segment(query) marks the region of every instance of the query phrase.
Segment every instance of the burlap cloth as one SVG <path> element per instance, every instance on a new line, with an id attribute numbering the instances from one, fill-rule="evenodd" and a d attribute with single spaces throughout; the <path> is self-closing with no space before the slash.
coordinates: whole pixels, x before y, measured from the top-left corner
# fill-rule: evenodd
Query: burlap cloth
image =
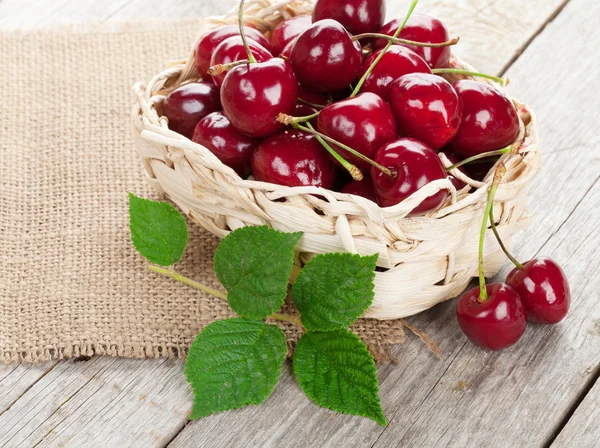
<path id="1" fill-rule="evenodd" d="M 98 355 L 118 356 L 131 358 L 184 357 L 189 344 L 204 325 L 232 314 L 223 302 L 171 280 L 146 271 L 147 262 L 130 245 L 127 192 L 157 198 L 144 181 L 129 129 L 130 114 L 134 99 L 130 89 L 136 80 L 147 80 L 169 61 L 186 57 L 197 33 L 199 20 L 104 26 L 36 32 L 12 32 L 0 34 L 0 269 L 0 361 L 34 363 L 57 359 Z M 212 270 L 212 258 L 217 238 L 191 224 L 190 244 L 179 269 L 187 276 L 217 288 L 221 287 Z M 402 323 L 361 320 L 353 328 L 379 354 L 386 344 L 402 341 Z M 291 327 L 284 327 L 292 341 L 298 336 Z"/>

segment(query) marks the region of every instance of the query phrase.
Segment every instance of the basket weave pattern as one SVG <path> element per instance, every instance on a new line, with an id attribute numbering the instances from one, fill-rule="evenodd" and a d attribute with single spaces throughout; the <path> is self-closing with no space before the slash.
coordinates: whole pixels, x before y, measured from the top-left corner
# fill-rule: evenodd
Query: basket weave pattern
<path id="1" fill-rule="evenodd" d="M 376 273 L 375 301 L 363 316 L 382 320 L 399 318 L 418 313 L 459 294 L 477 274 L 479 230 L 492 177 L 492 172 L 480 183 L 455 170 L 451 173 L 472 187 L 457 191 L 447 179 L 429 184 L 395 207 L 381 208 L 367 199 L 313 187 L 289 187 L 242 179 L 231 169 L 223 164 L 207 149 L 168 129 L 167 119 L 161 116 L 160 105 L 168 93 L 183 83 L 201 79 L 191 58 L 176 62 L 146 84 L 138 83 L 135 87 L 138 102 L 133 111 L 134 140 L 150 183 L 174 202 L 195 222 L 221 238 L 241 226 L 266 224 L 283 231 L 303 231 L 304 235 L 300 242 L 301 260 L 305 262 L 314 254 L 343 251 L 366 255 L 379 253 L 378 265 L 384 269 Z M 521 132 L 515 145 L 520 153 L 502 156 L 507 172 L 495 198 L 494 211 L 500 233 L 507 243 L 516 231 L 527 224 L 527 187 L 540 167 L 541 149 L 537 122 L 531 109 L 513 99 L 521 119 Z M 313 4 L 309 1 L 249 0 L 245 8 L 245 22 L 265 32 L 272 30 L 281 20 L 300 14 L 311 14 Z M 423 216 L 407 216 L 420 202 L 441 189 L 448 189 L 452 193 L 443 208 Z M 490 231 L 486 237 L 485 266 L 486 276 L 495 274 L 505 259 Z M 222 24 L 237 23 L 237 9 L 222 17 L 205 19 L 200 30 L 200 35 Z M 451 65 L 472 70 L 467 64 L 453 57 Z M 447 167 L 452 164 L 442 155 L 442 163 Z M 447 76 L 450 82 L 463 76 Z"/>

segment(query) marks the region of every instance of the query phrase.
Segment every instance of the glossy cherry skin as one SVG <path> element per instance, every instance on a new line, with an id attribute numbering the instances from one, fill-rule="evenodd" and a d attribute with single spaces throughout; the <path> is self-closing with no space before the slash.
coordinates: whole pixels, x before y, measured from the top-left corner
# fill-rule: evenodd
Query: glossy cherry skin
<path id="1" fill-rule="evenodd" d="M 264 137 L 275 133 L 285 127 L 276 120 L 279 113 L 292 114 L 297 100 L 298 84 L 290 64 L 279 58 L 274 58 L 266 62 L 241 65 L 229 70 L 223 82 L 221 90 L 221 101 L 224 113 L 236 129 L 252 137 Z"/>
<path id="2" fill-rule="evenodd" d="M 202 119 L 196 127 L 194 132 L 193 141 L 202 145 L 208 149 L 214 154 L 226 165 L 232 168 L 243 178 L 247 177 L 251 171 L 250 164 L 253 153 L 259 141 L 239 132 L 232 125 L 225 115 L 221 112 L 213 112 Z"/>
<path id="3" fill-rule="evenodd" d="M 467 184 L 450 174 L 446 177 L 449 179 L 456 189 L 456 190 L 460 190 L 466 186 Z M 455 155 L 450 152 L 446 150 L 447 151 L 440 151 L 440 153 L 443 153 L 453 165 L 459 162 Z M 465 170 L 463 165 L 457 169 L 464 174 L 467 174 Z"/>
<path id="4" fill-rule="evenodd" d="M 313 23 L 325 19 L 332 19 L 339 22 L 352 34 L 360 34 L 372 32 L 377 32 L 381 27 L 384 21 L 386 12 L 386 7 L 385 0 L 318 0 L 315 5 L 313 12 Z"/>
<path id="5" fill-rule="evenodd" d="M 336 177 L 336 169 L 328 154 L 313 135 L 297 130 L 291 130 L 279 133 L 266 139 L 257 147 L 252 158 L 252 171 L 256 180 L 288 186 L 315 186 L 329 189 L 333 187 Z"/>
<path id="6" fill-rule="evenodd" d="M 240 36 L 233 36 L 226 39 L 217 46 L 214 51 L 209 65 L 214 66 L 218 64 L 227 64 L 238 61 L 248 59 L 248 56 Z M 251 51 L 257 62 L 265 62 L 273 57 L 271 53 L 264 47 L 251 39 L 247 39 L 247 44 Z M 220 87 L 226 75 L 226 71 L 220 74 L 212 77 L 216 85 Z"/>
<path id="7" fill-rule="evenodd" d="M 399 131 L 402 135 L 415 138 L 426 144 L 435 150 L 439 150 L 448 144 L 457 134 L 461 120 L 462 110 L 460 100 L 452 85 L 441 77 L 432 74 L 414 73 L 397 78 L 391 85 L 390 104 L 396 118 Z"/>
<path id="8" fill-rule="evenodd" d="M 476 287 L 464 293 L 459 300 L 457 306 L 457 316 L 458 322 L 463 332 L 473 344 L 488 350 L 501 350 L 513 345 L 521 338 L 525 331 L 526 325 L 525 310 L 521 299 L 516 291 L 505 283 L 493 283 L 485 285 L 489 300 L 483 303 L 479 303 L 480 288 Z"/>
<path id="9" fill-rule="evenodd" d="M 427 14 L 419 13 L 414 13 L 409 19 L 399 36 L 401 38 L 418 42 L 429 43 L 442 43 L 449 40 L 449 33 L 442 21 L 435 17 Z M 451 54 L 451 47 L 446 47 L 436 48 L 428 47 L 406 46 L 413 50 L 427 62 L 430 67 L 435 68 L 443 68 L 448 67 Z M 403 21 L 402 19 L 393 19 L 382 27 L 378 33 L 393 36 Z M 384 48 L 388 41 L 384 39 L 375 39 L 372 47 L 376 50 Z"/>
<path id="10" fill-rule="evenodd" d="M 312 23 L 312 17 L 309 15 L 299 15 L 283 21 L 273 29 L 270 39 L 271 49 L 274 55 L 279 55 L 284 51 L 285 47 L 304 31 L 310 27 Z"/>
<path id="11" fill-rule="evenodd" d="M 195 50 L 195 65 L 198 72 L 201 76 L 206 77 L 209 68 L 212 55 L 216 47 L 227 38 L 239 35 L 239 26 L 233 25 L 223 25 L 205 34 L 200 40 Z M 264 35 L 254 28 L 248 26 L 244 26 L 244 31 L 247 38 L 251 39 L 264 47 L 270 51 L 270 45 L 269 41 Z"/>
<path id="12" fill-rule="evenodd" d="M 372 182 L 370 178 L 365 178 L 361 181 L 353 181 L 345 185 L 341 191 L 342 193 L 351 194 L 363 197 L 377 203 L 376 193 Z"/>
<path id="13" fill-rule="evenodd" d="M 396 123 L 390 107 L 378 96 L 372 93 L 363 93 L 354 98 L 341 101 L 332 104 L 322 109 L 318 119 L 318 130 L 337 141 L 346 145 L 372 159 L 375 153 L 381 146 L 397 137 Z M 360 169 L 366 172 L 371 165 L 338 147 L 333 146 L 343 158 L 354 164 Z"/>
<path id="14" fill-rule="evenodd" d="M 389 176 L 374 167 L 370 169 L 379 205 L 383 207 L 389 207 L 398 204 L 429 183 L 439 179 L 444 179 L 447 175 L 437 153 L 426 145 L 412 138 L 402 138 L 384 145 L 376 154 L 374 160 L 385 167 L 389 168 L 393 175 Z M 424 200 L 417 207 L 413 209 L 412 214 L 421 214 L 439 208 L 446 200 L 448 196 L 448 190 L 442 190 Z"/>
<path id="15" fill-rule="evenodd" d="M 304 87 L 319 92 L 333 92 L 343 88 L 355 80 L 361 68 L 362 60 L 362 50 L 360 44 L 351 40 L 351 36 L 341 24 L 333 20 L 323 20 L 314 24 L 297 37 L 291 51 L 289 61 L 292 66 L 300 84 Z"/>
<path id="16" fill-rule="evenodd" d="M 514 106 L 510 99 L 490 85 L 470 80 L 462 80 L 452 84 L 461 101 L 463 110 L 461 125 L 457 134 L 451 144 L 454 152 L 458 157 L 463 159 L 479 154 L 504 148 L 514 143 L 519 133 L 519 119 Z"/>
<path id="17" fill-rule="evenodd" d="M 397 79 L 404 75 L 414 73 L 431 73 L 431 69 L 423 59 L 410 49 L 400 46 L 392 46 L 386 51 L 384 55 L 366 79 L 361 89 L 364 92 L 371 92 L 377 94 L 386 101 L 390 101 L 391 89 L 391 84 Z M 362 78 L 374 61 L 383 50 L 379 50 L 366 58 L 364 62 L 359 76 Z"/>
<path id="18" fill-rule="evenodd" d="M 509 274 L 506 281 L 521 297 L 526 313 L 527 321 L 538 324 L 555 324 L 563 320 L 569 311 L 571 298 L 569 285 L 564 272 L 556 262 L 546 257 L 539 257 L 531 260 L 523 264 L 523 269 L 514 268 Z"/>
<path id="19" fill-rule="evenodd" d="M 192 138 L 196 126 L 199 121 L 208 114 L 221 109 L 219 90 L 212 82 L 200 82 L 196 83 L 189 83 L 181 86 L 170 93 L 162 104 L 162 114 L 167 117 L 169 121 L 168 125 L 170 129 L 183 135 L 188 138 Z"/>

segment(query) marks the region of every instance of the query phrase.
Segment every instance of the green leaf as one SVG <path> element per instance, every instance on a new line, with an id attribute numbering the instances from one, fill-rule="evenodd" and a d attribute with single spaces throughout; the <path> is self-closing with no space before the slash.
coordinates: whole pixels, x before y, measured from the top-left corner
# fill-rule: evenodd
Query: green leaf
<path id="1" fill-rule="evenodd" d="M 301 387 L 308 397 L 318 405 L 337 412 L 368 417 L 385 427 L 386 421 L 378 395 L 379 391 L 374 360 L 364 343 L 355 335 L 348 330 L 337 330 L 332 332 L 317 332 L 304 334 L 297 343 L 293 359 L 293 369 Z"/>
<path id="2" fill-rule="evenodd" d="M 287 350 L 285 335 L 279 327 L 259 321 L 252 321 L 242 318 L 235 318 L 215 322 L 205 327 L 192 343 L 185 364 L 185 375 L 192 388 L 194 395 L 194 403 L 190 419 L 197 419 L 218 412 L 239 408 L 251 404 L 260 404 L 269 397 L 278 381 Z"/>
<path id="3" fill-rule="evenodd" d="M 151 262 L 163 266 L 169 266 L 175 264 L 181 259 L 188 241 L 188 229 L 184 218 L 172 205 L 162 202 L 156 202 L 140 198 L 129 192 L 129 204 L 131 239 L 134 246 L 138 252 Z"/>
<path id="4" fill-rule="evenodd" d="M 228 292 L 228 301 L 230 306 L 238 315 L 257 320 L 265 318 L 280 309 L 286 297 L 290 273 L 293 264 L 294 254 L 294 249 L 302 234 L 298 233 L 283 233 L 265 226 L 251 226 L 237 229 L 224 238 L 217 247 L 214 259 L 214 268 L 219 279 Z"/>
<path id="5" fill-rule="evenodd" d="M 374 285 L 375 271 L 378 255 L 363 257 L 359 255 L 346 253 L 330 253 L 316 256 L 303 268 L 292 289 L 292 296 L 301 316 L 304 327 L 309 331 L 329 331 L 346 328 L 352 324 L 372 303 L 374 296 Z"/>

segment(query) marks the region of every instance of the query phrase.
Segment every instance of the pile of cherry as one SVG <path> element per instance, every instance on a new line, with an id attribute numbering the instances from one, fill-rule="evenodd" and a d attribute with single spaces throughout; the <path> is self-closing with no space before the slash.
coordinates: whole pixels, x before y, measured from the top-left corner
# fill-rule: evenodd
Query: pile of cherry
<path id="1" fill-rule="evenodd" d="M 312 16 L 297 16 L 279 23 L 268 38 L 251 26 L 242 26 L 243 0 L 240 5 L 239 24 L 221 26 L 202 36 L 195 52 L 195 67 L 205 81 L 186 83 L 170 93 L 161 107 L 171 129 L 206 147 L 243 178 L 253 175 L 256 180 L 288 186 L 315 186 L 364 197 L 384 207 L 396 205 L 430 182 L 448 178 L 458 190 L 466 186 L 448 172 L 457 167 L 474 179 L 481 179 L 498 159 L 489 157 L 510 152 L 520 132 L 520 119 L 510 98 L 487 83 L 464 79 L 451 84 L 440 75 L 448 73 L 468 74 L 500 80 L 488 75 L 472 73 L 450 67 L 450 47 L 459 41 L 450 38 L 444 23 L 428 14 L 411 14 L 418 1 L 414 0 L 405 19 L 394 19 L 384 25 L 385 0 L 317 0 Z M 473 343 L 489 349 L 500 349 L 515 343 L 524 332 L 526 318 L 537 323 L 556 323 L 566 316 L 571 295 L 563 272 L 552 260 L 540 258 L 518 265 L 508 278 L 508 283 L 485 285 L 480 261 L 481 287 L 467 292 L 460 300 L 457 310 L 460 326 Z M 439 208 L 448 200 L 449 190 L 442 189 L 413 208 L 412 214 L 422 214 Z M 438 153 L 444 153 L 454 166 L 445 170 Z M 491 209 L 485 214 L 483 237 Z"/>

